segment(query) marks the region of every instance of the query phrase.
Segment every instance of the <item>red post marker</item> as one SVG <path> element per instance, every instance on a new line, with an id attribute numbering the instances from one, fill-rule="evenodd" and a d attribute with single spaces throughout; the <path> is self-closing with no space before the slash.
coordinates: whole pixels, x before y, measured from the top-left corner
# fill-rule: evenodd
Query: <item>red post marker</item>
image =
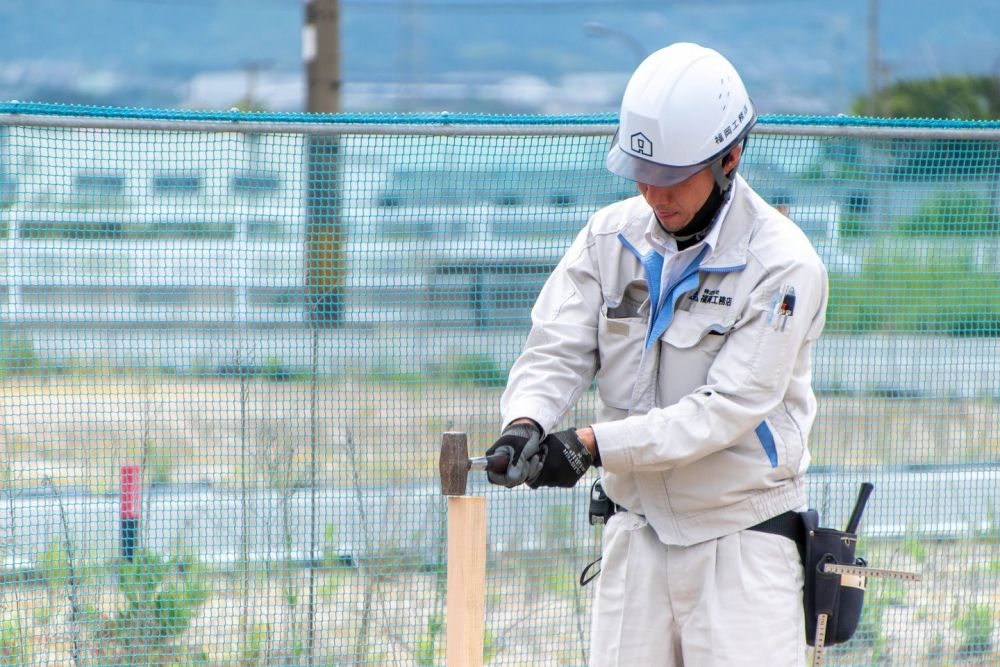
<path id="1" fill-rule="evenodd" d="M 124 559 L 131 562 L 133 560 L 138 541 L 138 531 L 141 512 L 141 481 L 140 466 L 135 463 L 121 466 L 120 475 L 120 536 L 121 554 Z"/>

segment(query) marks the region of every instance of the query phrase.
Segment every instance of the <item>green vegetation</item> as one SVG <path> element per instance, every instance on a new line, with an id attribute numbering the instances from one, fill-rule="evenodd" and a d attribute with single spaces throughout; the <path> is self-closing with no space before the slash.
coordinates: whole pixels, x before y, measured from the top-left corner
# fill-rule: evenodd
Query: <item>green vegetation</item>
<path id="1" fill-rule="evenodd" d="M 990 120 L 1000 118 L 1000 80 L 991 75 L 968 76 L 964 75 L 947 75 L 934 78 L 899 81 L 881 89 L 875 100 L 865 96 L 858 97 L 851 108 L 854 115 L 870 115 L 897 118 L 941 118 L 975 120 Z"/>
<path id="2" fill-rule="evenodd" d="M 33 656 L 30 643 L 25 640 L 23 629 L 19 623 L 13 620 L 5 620 L 0 623 L 0 667 L 19 667 L 23 665 L 34 664 Z"/>
<path id="3" fill-rule="evenodd" d="M 848 645 L 850 647 L 870 651 L 872 659 L 872 664 L 878 664 L 889 657 L 889 644 L 883 628 L 883 617 L 889 602 L 881 596 L 868 594 L 866 598 L 861 617 L 854 635 Z"/>
<path id="4" fill-rule="evenodd" d="M 958 651 L 960 656 L 984 655 L 990 653 L 993 648 L 994 615 L 992 610 L 987 604 L 973 604 L 957 611 L 954 621 L 954 627 L 961 635 Z"/>
<path id="5" fill-rule="evenodd" d="M 142 442 L 142 469 L 145 473 L 147 483 L 154 485 L 163 485 L 171 483 L 173 479 L 174 461 L 169 447 L 158 443 L 151 437 L 145 436 Z"/>
<path id="6" fill-rule="evenodd" d="M 505 385 L 507 378 L 507 371 L 499 366 L 489 355 L 481 354 L 467 354 L 456 356 L 445 365 L 444 381 L 460 384 L 469 384 L 484 387 L 501 387 Z"/>
<path id="7" fill-rule="evenodd" d="M 239 653 L 241 664 L 246 665 L 257 665 L 264 664 L 267 657 L 267 648 L 272 640 L 272 630 L 269 624 L 262 622 L 251 624 L 247 629 Z"/>
<path id="8" fill-rule="evenodd" d="M 875 99 L 858 97 L 852 107 L 853 114 L 880 117 L 950 119 L 981 121 L 1000 119 L 1000 79 L 991 75 L 966 76 L 962 75 L 946 75 L 941 77 L 896 82 L 881 89 Z M 991 157 L 995 150 L 995 142 L 976 140 L 903 140 L 894 140 L 887 149 L 892 158 L 894 173 L 902 178 L 913 179 L 936 178 L 945 174 L 951 178 L 962 176 L 997 176 L 997 161 Z"/>
<path id="9" fill-rule="evenodd" d="M 921 206 L 915 214 L 899 223 L 899 232 L 905 236 L 944 237 L 948 238 L 994 236 L 1000 235 L 1000 215 L 989 200 L 967 191 L 947 191 L 939 193 Z"/>
<path id="10" fill-rule="evenodd" d="M 38 618 L 42 623 L 49 623 L 55 614 L 56 600 L 70 583 L 71 563 L 64 543 L 61 538 L 50 542 L 38 558 L 37 567 L 37 575 L 45 588 L 48 604 L 46 609 L 41 610 Z"/>
<path id="11" fill-rule="evenodd" d="M 1 332 L 0 337 L 0 378 L 11 376 L 32 375 L 38 374 L 41 369 L 41 364 L 30 338 L 26 336 L 16 335 L 9 332 Z"/>
<path id="12" fill-rule="evenodd" d="M 416 651 L 415 660 L 417 665 L 425 666 L 430 666 L 438 664 L 438 645 L 444 629 L 444 620 L 442 612 L 435 612 L 428 617 L 427 624 L 425 631 L 418 639 L 416 647 Z"/>
<path id="13" fill-rule="evenodd" d="M 953 247 L 943 246 L 931 248 L 925 257 L 901 254 L 898 248 L 887 244 L 874 252 L 858 275 L 831 275 L 827 331 L 835 333 L 858 333 L 877 332 L 942 334 L 960 336 L 1000 336 L 1000 274 L 975 267 L 967 252 L 956 252 Z"/>
<path id="14" fill-rule="evenodd" d="M 200 608 L 211 595 L 210 578 L 205 568 L 192 557 L 180 556 L 165 560 L 151 552 L 140 550 L 132 561 L 122 563 L 118 583 L 125 604 L 112 618 L 104 620 L 105 633 L 122 659 L 139 661 L 143 664 L 172 664 L 185 657 L 181 648 L 176 645 L 178 639 L 188 628 Z"/>
<path id="15" fill-rule="evenodd" d="M 507 378 L 507 369 L 503 368 L 488 354 L 457 354 L 447 359 L 432 372 L 406 371 L 383 365 L 369 366 L 363 381 L 380 384 L 391 384 L 412 387 L 417 387 L 435 383 L 443 383 L 449 385 L 462 385 L 489 388 L 499 388 L 505 386 Z"/>
<path id="16" fill-rule="evenodd" d="M 848 213 L 840 227 L 845 239 L 869 238 L 864 265 L 858 274 L 831 274 L 827 331 L 861 333 L 876 332 L 941 334 L 959 336 L 1000 336 L 1000 272 L 987 261 L 975 259 L 981 244 L 994 242 L 1000 235 L 1000 212 L 992 201 L 971 191 L 958 189 L 937 192 L 907 216 L 894 221 L 895 234 L 879 238 L 871 237 L 862 212 Z"/>
<path id="17" fill-rule="evenodd" d="M 917 563 L 926 563 L 928 556 L 928 549 L 925 545 L 924 540 L 913 532 L 908 534 L 904 539 L 902 545 L 902 551 Z"/>

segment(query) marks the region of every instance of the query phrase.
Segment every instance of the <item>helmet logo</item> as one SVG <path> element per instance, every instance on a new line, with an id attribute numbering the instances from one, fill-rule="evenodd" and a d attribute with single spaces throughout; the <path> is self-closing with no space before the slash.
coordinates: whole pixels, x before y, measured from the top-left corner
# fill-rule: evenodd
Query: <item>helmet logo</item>
<path id="1" fill-rule="evenodd" d="M 647 156 L 652 158 L 653 152 L 653 146 L 651 141 L 647 136 L 640 132 L 631 135 L 631 148 L 632 152 Z"/>

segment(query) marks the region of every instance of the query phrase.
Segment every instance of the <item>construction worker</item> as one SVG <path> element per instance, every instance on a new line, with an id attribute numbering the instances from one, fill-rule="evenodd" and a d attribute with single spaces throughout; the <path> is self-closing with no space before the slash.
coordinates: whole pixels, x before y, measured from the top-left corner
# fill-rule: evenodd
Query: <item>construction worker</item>
<path id="1" fill-rule="evenodd" d="M 610 502 L 592 618 L 590 664 L 703 667 L 804 665 L 803 570 L 795 539 L 802 526 L 796 511 L 806 508 L 807 437 L 817 412 L 811 384 L 811 351 L 823 327 L 827 297 L 827 272 L 801 229 L 759 197 L 736 171 L 757 112 L 732 64 L 714 50 L 682 42 L 653 53 L 634 71 L 623 96 L 618 130 L 606 158 L 607 169 L 637 184 L 639 195 L 605 207 L 590 218 L 545 284 L 532 311 L 532 328 L 502 397 L 503 431 L 488 453 L 505 452 L 512 458 L 505 474 L 489 473 L 490 481 L 504 486 L 571 487 L 594 465 Z M 587 427 L 553 430 L 597 377 L 597 420 Z"/>

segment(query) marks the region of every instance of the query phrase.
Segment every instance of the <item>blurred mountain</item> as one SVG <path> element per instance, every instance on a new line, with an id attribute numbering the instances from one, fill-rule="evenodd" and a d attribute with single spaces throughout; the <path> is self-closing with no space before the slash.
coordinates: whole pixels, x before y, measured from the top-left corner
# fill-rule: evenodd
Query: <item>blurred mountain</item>
<path id="1" fill-rule="evenodd" d="M 763 113 L 841 113 L 867 86 L 868 0 L 817 3 L 806 0 L 630 0 L 342 0 L 341 19 L 345 111 L 427 110 L 568 113 L 613 111 L 629 74 L 641 55 L 673 41 L 696 41 L 720 50 L 736 64 Z M 0 98 L 137 107 L 227 108 L 248 97 L 265 109 L 291 111 L 304 108 L 304 89 L 300 42 L 305 5 L 297 0 L 0 0 Z M 1000 44 L 994 28 L 1000 24 L 1000 1 L 879 0 L 879 38 L 883 80 L 929 77 L 944 73 L 988 74 L 1000 68 Z"/>

